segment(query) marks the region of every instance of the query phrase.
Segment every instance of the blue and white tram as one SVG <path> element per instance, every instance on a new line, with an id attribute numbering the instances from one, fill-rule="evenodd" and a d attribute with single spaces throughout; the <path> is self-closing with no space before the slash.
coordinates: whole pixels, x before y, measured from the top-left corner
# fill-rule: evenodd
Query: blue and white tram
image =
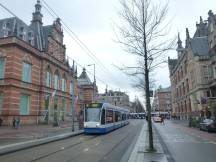
<path id="1" fill-rule="evenodd" d="M 129 114 L 129 111 L 126 109 L 111 105 L 112 104 L 104 103 L 93 103 L 91 104 L 87 104 L 84 110 L 84 132 L 89 134 L 93 133 L 98 134 L 96 133 L 101 134 L 106 133 L 118 128 L 122 127 L 128 124 L 129 124 L 128 118 Z"/>

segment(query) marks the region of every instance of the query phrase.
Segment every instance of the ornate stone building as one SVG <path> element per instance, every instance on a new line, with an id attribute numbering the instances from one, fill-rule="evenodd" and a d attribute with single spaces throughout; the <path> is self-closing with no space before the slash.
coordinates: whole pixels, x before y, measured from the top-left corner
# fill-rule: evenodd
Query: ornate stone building
<path id="1" fill-rule="evenodd" d="M 97 87 L 95 82 L 91 82 L 91 81 L 86 72 L 86 70 L 84 67 L 83 70 L 81 74 L 78 78 L 78 86 L 79 96 L 78 100 L 79 110 L 83 108 L 84 106 L 84 104 L 92 103 L 96 101 L 97 91 Z"/>
<path id="2" fill-rule="evenodd" d="M 77 83 L 75 66 L 70 66 L 66 58 L 65 53 L 66 48 L 63 42 L 63 31 L 61 25 L 60 19 L 58 18 L 54 21 L 52 25 L 43 26 L 40 0 L 38 0 L 35 6 L 35 11 L 33 14 L 32 20 L 30 25 L 26 25 L 23 21 L 16 17 L 8 18 L 0 20 L 0 117 L 3 118 L 3 124 L 7 125 L 11 124 L 14 117 L 20 118 L 22 124 L 30 124 L 42 122 L 49 123 L 56 123 L 60 120 L 64 121 L 71 119 L 71 112 L 75 105 L 74 101 Z"/>
<path id="3" fill-rule="evenodd" d="M 171 87 L 172 101 L 173 115 L 179 116 L 181 118 L 188 118 L 189 115 L 196 116 L 209 116 L 210 110 L 211 105 L 215 103 L 215 99 L 216 95 L 215 86 L 216 71 L 215 67 L 216 57 L 216 24 L 216 15 L 213 14 L 210 10 L 208 20 L 203 20 L 200 16 L 200 22 L 196 24 L 196 31 L 193 37 L 190 37 L 188 29 L 186 29 L 186 38 L 185 47 L 182 46 L 182 42 L 178 35 L 178 45 L 177 49 L 178 57 L 177 59 L 168 59 L 170 73 Z"/>
<path id="4" fill-rule="evenodd" d="M 129 97 L 126 93 L 119 91 L 113 91 L 111 90 L 107 91 L 107 88 L 105 92 L 106 93 L 100 94 L 98 94 L 98 102 L 106 102 L 116 106 L 123 107 L 129 109 L 130 109 L 130 104 Z"/>

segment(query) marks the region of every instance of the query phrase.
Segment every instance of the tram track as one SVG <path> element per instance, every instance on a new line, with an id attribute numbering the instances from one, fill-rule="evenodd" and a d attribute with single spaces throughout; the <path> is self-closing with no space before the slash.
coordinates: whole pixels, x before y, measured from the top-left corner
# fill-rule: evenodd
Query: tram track
<path id="1" fill-rule="evenodd" d="M 125 142 L 125 140 L 127 140 L 131 135 L 132 137 L 133 133 L 129 133 L 125 135 L 119 142 L 115 143 L 115 145 L 108 150 L 98 161 L 98 162 L 102 162 L 106 161 L 107 157 L 116 149 L 117 149 L 117 147 L 121 145 L 121 143 Z M 64 161 L 67 162 L 73 162 L 75 161 L 77 157 L 78 157 L 83 153 L 78 154 L 78 155 L 74 157 L 69 159 L 70 160 Z M 93 149 L 99 146 L 97 145 L 91 145 L 93 146 L 89 147 L 89 149 Z M 116 132 L 111 132 L 114 133 Z M 110 134 L 105 134 L 108 135 Z"/>
<path id="2" fill-rule="evenodd" d="M 130 133 L 125 136 L 117 143 L 103 156 L 99 161 L 100 162 L 104 162 L 104 160 L 110 155 L 108 154 L 112 154 L 110 153 L 115 149 L 124 141 L 132 134 Z"/>
<path id="3" fill-rule="evenodd" d="M 91 135 L 83 134 L 70 138 L 37 146 L 24 150 L 22 150 L 5 155 L 2 156 L 0 161 L 3 162 L 45 162 L 49 161 L 58 162 L 82 162 L 86 161 L 93 162 L 108 162 L 112 161 L 115 162 L 119 162 L 122 158 L 126 151 L 130 145 L 131 141 L 135 139 L 136 133 L 142 122 L 138 122 L 134 121 L 136 122 L 131 122 L 131 124 L 106 134 L 102 135 Z M 128 158 L 126 155 L 124 159 Z"/>
<path id="4" fill-rule="evenodd" d="M 30 162 L 35 162 L 43 159 L 53 155 L 62 151 L 64 151 L 68 149 L 72 148 L 81 144 L 85 142 L 89 141 L 98 137 L 98 135 L 96 136 L 90 136 L 90 138 L 85 139 L 82 141 L 77 142 L 72 144 L 65 147 L 61 147 L 58 149 L 49 153 L 36 157 L 31 160 L 27 161 Z M 83 136 L 86 137 L 86 135 L 81 135 L 82 138 Z"/>

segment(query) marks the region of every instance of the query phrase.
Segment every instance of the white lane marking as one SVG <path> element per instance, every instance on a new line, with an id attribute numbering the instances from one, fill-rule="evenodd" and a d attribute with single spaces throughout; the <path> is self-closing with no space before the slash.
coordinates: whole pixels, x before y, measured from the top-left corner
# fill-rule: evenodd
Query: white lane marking
<path id="1" fill-rule="evenodd" d="M 211 144 L 216 144 L 216 142 L 212 141 L 208 142 Z"/>
<path id="2" fill-rule="evenodd" d="M 64 147 L 61 147 L 61 150 L 64 150 Z"/>
<path id="3" fill-rule="evenodd" d="M 95 144 L 96 146 L 100 144 L 99 142 Z"/>
<path id="4" fill-rule="evenodd" d="M 89 151 L 89 148 L 86 148 L 82 151 L 86 152 Z"/>

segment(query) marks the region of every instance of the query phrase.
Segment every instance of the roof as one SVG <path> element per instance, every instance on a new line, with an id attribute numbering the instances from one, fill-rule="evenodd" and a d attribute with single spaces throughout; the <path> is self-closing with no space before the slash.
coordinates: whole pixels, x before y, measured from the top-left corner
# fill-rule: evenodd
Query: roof
<path id="1" fill-rule="evenodd" d="M 83 70 L 81 74 L 78 78 L 78 85 L 92 85 L 93 84 L 88 76 L 86 72 L 86 70 L 84 67 Z"/>
<path id="2" fill-rule="evenodd" d="M 157 92 L 171 92 L 171 89 L 172 88 L 169 87 L 165 88 L 157 89 Z"/>
<path id="3" fill-rule="evenodd" d="M 34 37 L 34 33 L 32 29 L 20 19 L 16 17 L 12 17 L 10 18 L 1 19 L 0 22 L 0 37 L 12 36 L 16 36 L 20 38 L 21 38 L 21 35 L 23 36 L 22 38 L 24 41 L 28 41 L 30 38 Z M 29 34 L 30 32 L 31 34 L 31 35 Z"/>
<path id="4" fill-rule="evenodd" d="M 178 59 L 172 59 L 168 58 L 168 60 L 169 70 L 172 71 L 175 67 L 178 61 Z"/>
<path id="5" fill-rule="evenodd" d="M 196 37 L 192 39 L 191 40 L 191 47 L 194 55 L 203 56 L 208 54 L 209 47 L 208 46 L 208 40 L 207 36 L 203 36 L 205 37 Z"/>
<path id="6" fill-rule="evenodd" d="M 45 42 L 45 49 L 48 49 L 48 38 L 51 34 L 53 25 L 52 27 L 52 25 L 47 25 L 49 26 L 43 26 L 43 34 Z"/>
<path id="7" fill-rule="evenodd" d="M 38 49 L 42 51 L 47 51 L 48 49 L 48 37 L 51 36 L 53 28 L 55 27 L 58 31 L 57 27 L 60 23 L 60 19 L 58 17 L 57 19 L 52 25 L 44 26 L 43 27 L 42 18 L 43 16 L 40 11 L 41 10 L 41 6 L 40 1 L 37 1 L 37 3 L 35 6 L 35 11 L 33 14 L 32 20 L 30 25 L 25 24 L 23 21 L 16 17 L 7 18 L 3 19 L 0 20 L 0 38 L 5 37 L 14 36 L 19 38 L 33 46 Z M 62 43 L 64 42 L 59 42 Z"/>

